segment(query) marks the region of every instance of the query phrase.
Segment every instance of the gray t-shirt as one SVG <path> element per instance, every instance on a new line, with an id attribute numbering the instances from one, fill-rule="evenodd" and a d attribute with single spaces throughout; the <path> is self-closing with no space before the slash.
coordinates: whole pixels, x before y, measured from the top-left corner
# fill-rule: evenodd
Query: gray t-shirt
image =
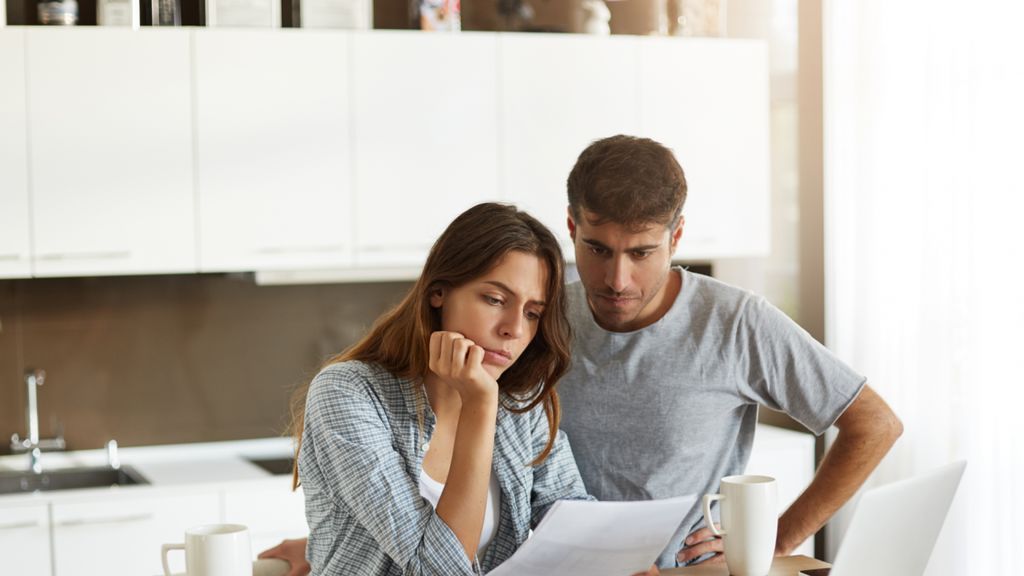
<path id="1" fill-rule="evenodd" d="M 825 432 L 856 397 L 866 381 L 761 296 L 676 267 L 671 273 L 683 275 L 679 296 L 664 317 L 648 327 L 629 333 L 608 332 L 595 323 L 581 283 L 569 285 L 569 317 L 574 333 L 571 369 L 558 386 L 563 408 L 562 429 L 567 433 L 587 490 L 601 500 L 644 500 L 717 492 L 721 477 L 743 473 L 750 455 L 759 404 L 785 412 L 817 434 Z M 660 567 L 674 566 L 674 556 L 685 536 L 703 522 L 698 504 L 689 513 L 659 560 Z"/>

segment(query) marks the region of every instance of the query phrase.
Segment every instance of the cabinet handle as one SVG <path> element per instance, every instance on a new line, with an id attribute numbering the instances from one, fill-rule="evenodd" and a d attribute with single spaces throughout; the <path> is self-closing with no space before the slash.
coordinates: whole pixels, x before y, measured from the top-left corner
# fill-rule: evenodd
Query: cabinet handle
<path id="1" fill-rule="evenodd" d="M 13 261 L 22 260 L 22 255 L 15 253 L 13 254 L 0 254 L 0 261 Z"/>
<path id="2" fill-rule="evenodd" d="M 270 255 L 304 253 L 318 253 L 339 252 L 343 250 L 344 245 L 311 245 L 309 246 L 273 246 L 257 248 L 256 252 L 260 254 Z"/>
<path id="3" fill-rule="evenodd" d="M 124 259 L 130 258 L 132 254 L 130 251 L 110 251 L 108 252 L 93 252 L 71 253 L 54 253 L 37 255 L 37 259 L 50 261 L 71 260 L 101 260 Z"/>
<path id="4" fill-rule="evenodd" d="M 4 531 L 25 529 L 36 528 L 41 525 L 39 521 L 27 521 L 24 522 L 9 524 L 0 525 L 0 530 Z"/>
<path id="5" fill-rule="evenodd" d="M 153 513 L 145 513 L 143 514 L 131 515 L 127 516 L 89 519 L 80 519 L 68 520 L 57 523 L 57 527 L 66 527 L 89 526 L 107 524 L 122 524 L 146 521 L 153 519 Z"/>
<path id="6" fill-rule="evenodd" d="M 366 245 L 359 247 L 360 251 L 372 253 L 381 252 L 386 252 L 400 250 L 412 250 L 429 251 L 432 245 L 426 244 L 396 244 L 391 246 L 377 245 Z"/>

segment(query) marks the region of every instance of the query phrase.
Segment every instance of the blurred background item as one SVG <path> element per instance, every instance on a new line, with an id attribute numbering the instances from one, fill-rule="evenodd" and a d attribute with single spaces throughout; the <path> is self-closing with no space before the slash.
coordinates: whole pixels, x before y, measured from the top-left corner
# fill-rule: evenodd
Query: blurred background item
<path id="1" fill-rule="evenodd" d="M 103 26 L 119 26 L 137 28 L 140 26 L 140 17 L 139 0 L 97 0 L 97 24 Z"/>
<path id="2" fill-rule="evenodd" d="M 460 0 L 419 0 L 419 15 L 420 29 L 427 31 L 445 31 L 456 32 L 461 30 Z"/>
<path id="3" fill-rule="evenodd" d="M 714 37 L 725 35 L 724 25 L 726 4 L 725 0 L 667 0 L 667 17 L 670 34 L 676 36 Z"/>
<path id="4" fill-rule="evenodd" d="M 38 20 L 40 24 L 47 25 L 75 25 L 78 21 L 78 5 L 76 0 L 43 0 L 38 3 Z"/>
<path id="5" fill-rule="evenodd" d="M 607 6 L 603 0 L 583 0 L 582 4 L 583 16 L 583 31 L 588 34 L 602 35 L 606 35 L 610 34 L 610 25 L 611 13 Z"/>

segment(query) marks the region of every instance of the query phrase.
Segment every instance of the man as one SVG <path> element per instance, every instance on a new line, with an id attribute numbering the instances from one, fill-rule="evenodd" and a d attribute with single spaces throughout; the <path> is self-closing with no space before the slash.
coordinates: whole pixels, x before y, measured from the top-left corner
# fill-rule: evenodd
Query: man
<path id="1" fill-rule="evenodd" d="M 683 172 L 671 151 L 654 141 L 617 135 L 591 144 L 580 156 L 568 179 L 569 225 L 581 281 L 569 287 L 569 317 L 574 333 L 571 370 L 559 385 L 563 409 L 562 429 L 568 434 L 587 490 L 601 500 L 635 500 L 717 492 L 721 477 L 743 473 L 752 445 L 759 403 L 783 411 L 819 435 L 834 423 L 840 431 L 810 486 L 779 519 L 776 554 L 787 555 L 817 530 L 852 496 L 902 432 L 902 424 L 879 396 L 857 374 L 761 297 L 670 265 L 683 233 L 687 186 Z M 709 553 L 721 562 L 722 542 L 700 525 L 701 511 L 695 506 L 658 562 L 662 567 L 688 563 Z"/>
<path id="2" fill-rule="evenodd" d="M 562 428 L 568 435 L 587 490 L 601 500 L 638 500 L 717 492 L 720 478 L 744 472 L 753 440 L 759 404 L 782 410 L 818 435 L 834 424 L 839 428 L 837 439 L 823 460 L 813 482 L 779 519 L 776 555 L 787 555 L 814 533 L 854 494 L 902 432 L 902 424 L 880 397 L 852 370 L 761 297 L 670 265 L 684 231 L 685 174 L 670 150 L 652 140 L 616 135 L 593 143 L 581 154 L 568 179 L 569 225 L 581 281 L 569 287 L 569 318 L 574 332 L 573 365 L 559 386 L 563 410 Z M 723 545 L 702 523 L 701 510 L 693 508 L 658 561 L 662 568 L 699 561 L 721 562 Z M 260 557 L 283 557 L 293 561 L 291 576 L 304 575 L 304 540 L 285 542 Z"/>

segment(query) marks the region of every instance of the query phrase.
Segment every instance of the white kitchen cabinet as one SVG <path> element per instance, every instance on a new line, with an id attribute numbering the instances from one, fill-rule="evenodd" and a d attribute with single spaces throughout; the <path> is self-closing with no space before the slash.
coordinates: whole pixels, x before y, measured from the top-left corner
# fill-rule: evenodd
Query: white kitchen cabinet
<path id="1" fill-rule="evenodd" d="M 0 278 L 26 277 L 30 275 L 29 213 L 25 76 L 24 45 L 24 33 L 20 30 L 9 28 L 0 28 L 0 77 L 4 85 L 0 92 Z"/>
<path id="2" fill-rule="evenodd" d="M 195 271 L 196 261 L 191 98 L 190 39 L 188 30 L 116 30 L 108 28 L 49 29 L 40 27 L 27 32 L 29 156 L 32 193 L 33 275 L 40 276 L 161 273 Z"/>
<path id="3" fill-rule="evenodd" d="M 197 30 L 195 36 L 196 113 L 200 256 L 201 271 L 269 270 L 349 267 L 353 262 L 351 139 L 349 128 L 349 37 L 345 34 L 309 31 Z"/>
<path id="4" fill-rule="evenodd" d="M 686 222 L 677 258 L 688 259 L 767 255 L 770 249 L 769 86 L 767 51 L 763 42 L 740 40 L 644 38 L 640 50 L 640 133 L 673 148 L 686 174 L 689 192 L 684 211 Z"/>
<path id="5" fill-rule="evenodd" d="M 353 132 L 354 140 L 356 263 L 365 266 L 421 266 L 431 245 L 451 220 L 465 209 L 479 202 L 498 199 L 498 149 L 496 68 L 497 35 L 484 33 L 426 34 L 419 32 L 374 31 L 353 33 Z"/>
<path id="6" fill-rule="evenodd" d="M 419 267 L 434 240 L 457 213 L 487 199 L 513 202 L 534 214 L 560 237 L 571 259 L 565 223 L 565 180 L 578 154 L 591 140 L 621 132 L 658 139 L 676 150 L 690 183 L 683 242 L 677 256 L 692 260 L 767 254 L 769 248 L 768 83 L 766 50 L 762 42 L 742 40 L 468 33 L 450 35 L 400 31 L 227 30 L 74 28 L 6 28 L 0 36 L 0 234 L 0 277 L 159 273 L 255 270 L 281 274 L 330 269 L 354 270 L 361 279 Z"/>
<path id="7" fill-rule="evenodd" d="M 223 494 L 224 502 L 224 522 L 246 525 L 250 529 L 254 554 L 276 545 L 286 538 L 301 538 L 309 535 L 305 515 L 305 504 L 302 490 L 291 491 L 291 475 L 282 475 L 256 482 L 240 483 L 226 488 Z"/>
<path id="8" fill-rule="evenodd" d="M 49 532 L 49 512 L 47 504 L 0 505 L 0 563 L 4 574 L 16 574 L 20 576 L 51 576 L 51 554 Z"/>
<path id="9" fill-rule="evenodd" d="M 574 259 L 566 223 L 567 193 L 566 180 L 580 152 L 594 140 L 616 134 L 637 134 L 639 130 L 638 56 L 639 40 L 625 36 L 608 38 L 580 35 L 507 34 L 500 37 L 500 126 L 502 137 L 500 174 L 504 198 L 528 211 L 551 229 L 560 240 L 567 259 Z"/>
<path id="10" fill-rule="evenodd" d="M 163 573 L 160 557 L 160 544 L 183 542 L 185 530 L 191 526 L 220 521 L 220 497 L 216 491 L 141 496 L 124 494 L 119 497 L 105 496 L 74 502 L 57 501 L 52 504 L 53 539 L 55 576 L 133 576 Z M 181 553 L 171 553 L 171 570 L 184 572 L 184 560 Z"/>

